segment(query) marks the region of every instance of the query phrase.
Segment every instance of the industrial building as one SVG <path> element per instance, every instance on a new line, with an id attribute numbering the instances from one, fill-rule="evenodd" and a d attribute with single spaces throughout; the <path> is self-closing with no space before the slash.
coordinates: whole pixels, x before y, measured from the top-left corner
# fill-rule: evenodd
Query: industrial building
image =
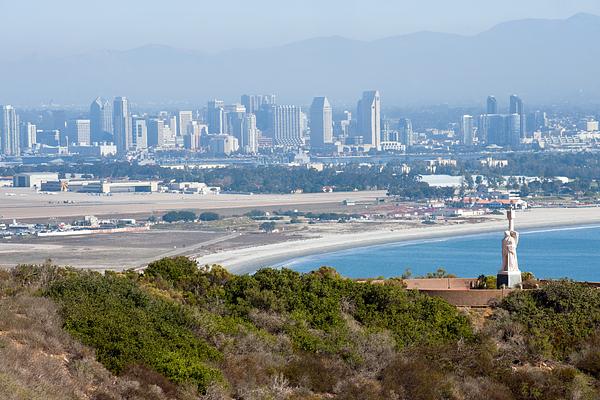
<path id="1" fill-rule="evenodd" d="M 19 173 L 14 175 L 13 180 L 13 186 L 16 187 L 41 188 L 42 183 L 53 181 L 58 181 L 59 178 L 58 173 L 44 172 L 33 172 L 31 173 Z"/>

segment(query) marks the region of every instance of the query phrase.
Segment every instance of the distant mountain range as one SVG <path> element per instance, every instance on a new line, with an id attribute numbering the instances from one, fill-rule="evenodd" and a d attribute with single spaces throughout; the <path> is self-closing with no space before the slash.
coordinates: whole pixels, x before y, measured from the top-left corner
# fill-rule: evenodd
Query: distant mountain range
<path id="1" fill-rule="evenodd" d="M 503 23 L 485 32 L 472 36 L 427 32 L 422 32 L 367 42 L 337 37 L 321 37 L 277 47 L 249 50 L 233 50 L 212 54 L 154 45 L 145 46 L 126 51 L 108 51 L 54 58 L 34 56 L 13 61 L 0 61 L 0 103 L 37 104 L 50 99 L 63 103 L 87 104 L 97 95 L 127 95 L 133 102 L 144 103 L 188 102 L 199 104 L 214 96 L 233 102 L 242 93 L 277 93 L 283 101 L 309 105 L 312 96 L 327 95 L 335 103 L 351 103 L 360 96 L 362 90 L 377 88 L 381 91 L 384 104 L 406 105 L 428 103 L 474 104 L 483 102 L 486 95 L 494 93 L 501 99 L 511 93 L 519 93 L 528 103 L 547 104 L 567 101 L 575 103 L 600 102 L 600 17 L 588 14 L 579 14 L 564 20 L 529 19 Z"/>

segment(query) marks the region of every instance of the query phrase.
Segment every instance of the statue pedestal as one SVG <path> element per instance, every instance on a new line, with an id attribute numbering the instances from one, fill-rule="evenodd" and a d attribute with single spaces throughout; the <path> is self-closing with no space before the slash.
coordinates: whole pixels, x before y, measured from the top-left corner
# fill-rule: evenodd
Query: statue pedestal
<path id="1" fill-rule="evenodd" d="M 522 283 L 521 271 L 500 271 L 497 275 L 497 288 L 500 289 L 504 285 L 505 287 L 510 289 L 519 288 Z"/>

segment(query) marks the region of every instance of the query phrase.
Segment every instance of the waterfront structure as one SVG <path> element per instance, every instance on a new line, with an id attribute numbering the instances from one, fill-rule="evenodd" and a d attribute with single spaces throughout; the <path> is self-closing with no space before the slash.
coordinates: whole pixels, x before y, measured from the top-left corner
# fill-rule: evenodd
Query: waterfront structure
<path id="1" fill-rule="evenodd" d="M 103 99 L 99 97 L 94 100 L 90 106 L 90 128 L 91 142 L 98 142 L 113 141 L 113 120 L 112 109 L 109 101 Z"/>
<path id="2" fill-rule="evenodd" d="M 113 118 L 114 140 L 118 150 L 121 153 L 127 152 L 131 147 L 133 143 L 132 126 L 132 122 L 130 114 L 128 100 L 124 97 L 115 97 L 113 105 Z"/>
<path id="3" fill-rule="evenodd" d="M 461 119 L 461 133 L 462 131 L 461 143 L 466 146 L 472 146 L 474 143 L 474 128 L 473 117 L 470 115 L 463 115 Z"/>
<path id="4" fill-rule="evenodd" d="M 514 223 L 515 215 L 515 211 L 512 209 L 507 210 L 508 230 L 504 232 L 504 238 L 502 241 L 502 266 L 497 276 L 497 288 L 517 288 L 521 286 L 522 282 L 521 272 L 519 268 L 517 254 L 517 249 L 519 242 L 519 233 L 515 231 Z"/>
<path id="5" fill-rule="evenodd" d="M 186 136 L 189 132 L 189 128 L 193 120 L 193 111 L 178 111 L 177 130 L 177 136 Z"/>
<path id="6" fill-rule="evenodd" d="M 86 144 L 91 144 L 91 121 L 87 119 L 76 119 L 74 120 L 69 120 L 67 126 L 66 146 L 71 143 Z"/>
<path id="7" fill-rule="evenodd" d="M 362 143 L 367 144 L 376 149 L 380 149 L 381 131 L 381 104 L 379 91 L 375 90 L 371 91 L 365 91 L 362 96 L 357 105 L 357 117 L 356 136 L 362 136 Z"/>
<path id="8" fill-rule="evenodd" d="M 314 97 L 310 110 L 310 140 L 311 148 L 322 148 L 333 142 L 333 117 L 332 108 L 327 98 L 328 97 Z"/>
<path id="9" fill-rule="evenodd" d="M 2 154 L 10 156 L 15 156 L 20 154 L 19 118 L 14 107 L 10 105 L 5 105 L 0 107 L 0 147 Z"/>
<path id="10" fill-rule="evenodd" d="M 69 154 L 78 154 L 82 156 L 91 157 L 105 157 L 114 156 L 118 153 L 115 145 L 111 143 L 95 143 L 92 145 L 79 145 L 69 144 L 68 150 Z"/>
<path id="11" fill-rule="evenodd" d="M 498 114 L 498 106 L 497 99 L 493 96 L 488 96 L 487 101 L 487 107 L 486 114 Z"/>
<path id="12" fill-rule="evenodd" d="M 518 114 L 520 123 L 519 124 L 519 130 L 521 139 L 526 137 L 526 117 L 524 109 L 524 104 L 522 100 L 519 96 L 515 95 L 510 95 L 510 107 L 509 114 Z"/>
<path id="13" fill-rule="evenodd" d="M 299 146 L 303 144 L 302 136 L 301 117 L 301 108 L 293 105 L 272 105 L 270 111 L 270 121 L 269 132 L 276 145 L 287 146 Z"/>

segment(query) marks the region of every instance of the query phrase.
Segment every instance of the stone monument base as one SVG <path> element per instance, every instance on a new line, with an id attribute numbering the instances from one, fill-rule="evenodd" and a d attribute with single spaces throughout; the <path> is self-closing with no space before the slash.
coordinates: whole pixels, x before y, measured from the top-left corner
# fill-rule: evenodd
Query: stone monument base
<path id="1" fill-rule="evenodd" d="M 500 271 L 497 275 L 497 288 L 499 289 L 504 286 L 510 289 L 519 288 L 522 283 L 521 271 Z"/>

